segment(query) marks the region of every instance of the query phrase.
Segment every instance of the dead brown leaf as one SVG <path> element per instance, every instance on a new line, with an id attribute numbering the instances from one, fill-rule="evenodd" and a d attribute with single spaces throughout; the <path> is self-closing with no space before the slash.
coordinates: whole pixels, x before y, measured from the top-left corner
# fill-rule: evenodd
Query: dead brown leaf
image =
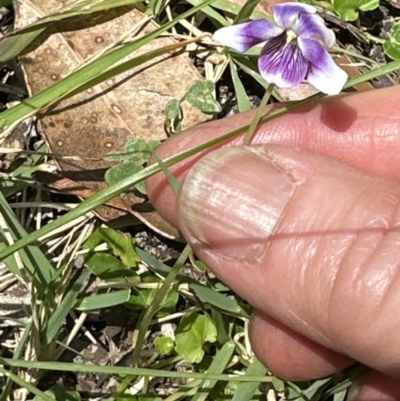
<path id="1" fill-rule="evenodd" d="M 162 140 L 166 138 L 164 127 L 164 109 L 170 99 L 183 97 L 187 90 L 200 76 L 185 53 L 175 54 L 157 58 L 60 102 L 40 116 L 41 127 L 50 151 L 56 155 L 56 162 L 66 178 L 75 181 L 79 187 L 86 188 L 89 194 L 104 187 L 104 171 L 113 164 L 104 160 L 105 153 L 122 148 L 130 138 L 140 138 L 146 140 Z M 128 32 L 143 21 L 144 15 L 132 6 L 126 6 L 79 18 L 66 19 L 45 31 L 20 57 L 30 93 L 36 94 L 64 77 L 87 60 L 118 41 Z M 138 197 L 134 192 L 128 192 L 123 199 L 124 208 L 114 207 L 120 201 L 111 202 L 107 214 L 102 207 L 96 212 L 105 220 L 115 219 L 125 214 L 127 209 L 142 221 L 169 237 L 175 237 L 178 233 L 164 221 L 142 197 Z M 15 0 L 16 16 L 16 28 L 21 28 L 73 2 L 73 0 Z M 187 127 L 205 120 L 206 116 L 186 103 L 183 107 L 184 118 L 183 125 Z M 151 42 L 136 52 L 131 57 L 176 43 L 173 39 L 164 37 Z M 148 21 L 140 30 L 139 36 L 158 28 L 155 22 Z M 147 209 L 146 213 L 141 213 L 138 209 Z M 84 194 L 76 192 L 78 196 Z"/>

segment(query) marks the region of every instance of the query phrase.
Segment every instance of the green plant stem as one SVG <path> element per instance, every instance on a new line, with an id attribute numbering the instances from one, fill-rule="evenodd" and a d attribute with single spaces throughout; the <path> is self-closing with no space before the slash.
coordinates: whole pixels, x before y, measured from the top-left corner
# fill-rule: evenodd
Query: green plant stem
<path id="1" fill-rule="evenodd" d="M 274 84 L 270 84 L 266 90 L 259 107 L 258 108 L 252 121 L 251 122 L 249 129 L 245 136 L 243 140 L 243 145 L 250 145 L 258 125 L 264 115 L 264 111 L 267 104 L 275 87 L 275 85 Z"/>

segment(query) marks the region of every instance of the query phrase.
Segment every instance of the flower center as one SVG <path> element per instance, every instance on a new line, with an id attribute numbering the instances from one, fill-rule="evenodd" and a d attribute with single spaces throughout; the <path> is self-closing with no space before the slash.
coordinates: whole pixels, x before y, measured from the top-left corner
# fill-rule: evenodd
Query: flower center
<path id="1" fill-rule="evenodd" d="M 296 40 L 297 39 L 297 35 L 296 34 L 293 30 L 289 29 L 286 32 L 286 42 L 289 43 Z"/>

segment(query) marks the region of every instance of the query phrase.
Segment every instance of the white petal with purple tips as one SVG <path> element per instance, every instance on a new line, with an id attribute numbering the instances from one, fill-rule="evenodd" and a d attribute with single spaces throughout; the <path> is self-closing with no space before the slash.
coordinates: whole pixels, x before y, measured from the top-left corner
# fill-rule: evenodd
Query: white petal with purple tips
<path id="1" fill-rule="evenodd" d="M 305 79 L 308 69 L 308 64 L 297 45 L 293 43 L 286 43 L 286 34 L 281 35 L 281 36 L 271 39 L 263 48 L 259 58 L 258 64 L 260 72 L 263 78 L 281 88 L 289 88 L 297 85 Z"/>
<path id="2" fill-rule="evenodd" d="M 273 6 L 274 14 L 274 19 L 276 23 L 279 27 L 287 29 L 292 27 L 296 22 L 299 17 L 299 15 L 303 13 L 308 14 L 315 14 L 316 10 L 314 6 L 293 2 L 289 2 L 285 3 L 277 4 Z"/>
<path id="3" fill-rule="evenodd" d="M 255 45 L 279 35 L 283 32 L 283 29 L 278 27 L 268 20 L 266 19 L 259 19 L 249 22 L 222 28 L 216 31 L 213 37 L 214 40 L 219 42 L 236 50 L 242 52 L 246 51 Z"/>
<path id="4" fill-rule="evenodd" d="M 309 61 L 309 71 L 307 75 L 307 81 L 317 89 L 322 92 L 329 95 L 335 95 L 340 93 L 347 80 L 348 76 L 346 72 L 339 67 L 333 60 L 331 56 L 320 42 L 314 39 L 298 38 L 298 44 L 303 56 Z"/>

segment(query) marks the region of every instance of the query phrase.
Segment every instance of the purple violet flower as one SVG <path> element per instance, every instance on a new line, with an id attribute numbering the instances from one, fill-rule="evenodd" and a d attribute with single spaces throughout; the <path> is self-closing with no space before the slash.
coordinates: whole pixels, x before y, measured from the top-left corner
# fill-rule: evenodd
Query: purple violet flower
<path id="1" fill-rule="evenodd" d="M 347 80 L 347 73 L 335 63 L 325 47 L 330 48 L 335 44 L 335 33 L 326 27 L 322 18 L 316 14 L 316 9 L 310 5 L 292 2 L 279 4 L 274 6 L 274 22 L 264 19 L 257 19 L 249 22 L 222 28 L 216 31 L 213 37 L 215 40 L 240 52 L 244 52 L 256 44 L 266 41 L 258 60 L 258 64 L 261 76 L 268 82 L 282 88 L 288 88 L 296 86 L 305 80 L 322 92 L 330 95 L 339 94 Z"/>

